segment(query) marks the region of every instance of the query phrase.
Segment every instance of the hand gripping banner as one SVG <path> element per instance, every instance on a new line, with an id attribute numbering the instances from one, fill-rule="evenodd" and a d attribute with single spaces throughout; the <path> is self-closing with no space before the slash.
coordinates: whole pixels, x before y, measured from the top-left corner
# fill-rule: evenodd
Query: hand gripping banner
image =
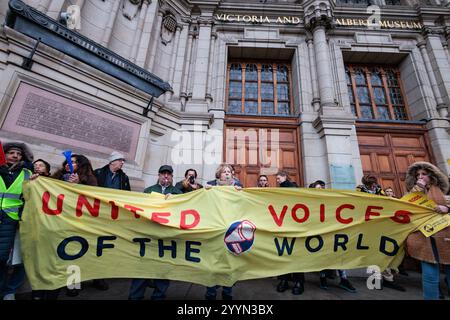
<path id="1" fill-rule="evenodd" d="M 230 286 L 240 280 L 269 277 L 292 272 L 307 272 L 328 269 L 350 269 L 376 265 L 382 270 L 389 266 L 396 269 L 404 255 L 404 243 L 408 234 L 425 226 L 448 226 L 450 217 L 436 214 L 428 207 L 416 203 L 417 197 L 401 200 L 352 191 L 293 188 L 250 188 L 239 191 L 231 187 L 214 187 L 209 190 L 202 189 L 188 194 L 165 197 L 156 193 L 148 194 L 72 184 L 40 176 L 37 180 L 26 182 L 24 186 L 25 207 L 20 226 L 23 260 L 33 290 L 55 289 L 66 285 L 69 268 L 79 267 L 81 280 L 116 278 L 150 278 L 180 280 L 209 286 L 216 285 Z"/>

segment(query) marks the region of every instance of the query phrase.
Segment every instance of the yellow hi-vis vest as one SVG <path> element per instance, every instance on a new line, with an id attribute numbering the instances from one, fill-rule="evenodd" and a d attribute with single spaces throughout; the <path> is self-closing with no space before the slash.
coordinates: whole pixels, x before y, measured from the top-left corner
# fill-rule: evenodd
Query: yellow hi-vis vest
<path id="1" fill-rule="evenodd" d="M 11 185 L 7 189 L 2 177 L 0 177 L 0 210 L 8 215 L 11 219 L 15 220 L 19 220 L 19 209 L 23 206 L 24 202 L 21 198 L 22 190 L 22 185 L 24 181 L 29 179 L 31 175 L 31 171 L 23 168 L 21 172 Z"/>

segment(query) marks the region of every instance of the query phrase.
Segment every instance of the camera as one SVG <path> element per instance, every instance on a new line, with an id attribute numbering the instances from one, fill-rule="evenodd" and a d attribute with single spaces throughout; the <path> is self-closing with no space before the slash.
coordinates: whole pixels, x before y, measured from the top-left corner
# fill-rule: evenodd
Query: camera
<path id="1" fill-rule="evenodd" d="M 190 175 L 188 179 L 190 184 L 194 184 L 195 182 L 195 177 L 191 175 L 191 177 Z"/>

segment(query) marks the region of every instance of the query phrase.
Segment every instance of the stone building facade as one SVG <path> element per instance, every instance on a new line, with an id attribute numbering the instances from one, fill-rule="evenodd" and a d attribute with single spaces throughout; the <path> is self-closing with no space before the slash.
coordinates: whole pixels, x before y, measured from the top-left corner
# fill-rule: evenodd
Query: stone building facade
<path id="1" fill-rule="evenodd" d="M 72 31 L 109 50 L 139 69 L 143 69 L 170 85 L 164 93 L 152 99 L 152 95 L 98 68 L 44 43 L 36 47 L 31 68 L 23 68 L 23 62 L 32 52 L 37 41 L 7 23 L 0 29 L 0 139 L 25 141 L 30 144 L 36 156 L 47 159 L 56 167 L 62 162 L 61 151 L 68 149 L 88 155 L 95 167 L 102 166 L 112 150 L 118 150 L 128 155 L 125 170 L 132 178 L 133 189 L 137 190 L 154 183 L 159 165 L 168 163 L 174 166 L 176 179 L 181 179 L 186 169 L 194 167 L 205 181 L 212 179 L 218 163 L 225 161 L 235 163 L 236 173 L 246 186 L 254 186 L 258 174 L 268 174 L 274 186 L 274 172 L 284 168 L 303 187 L 320 178 L 333 188 L 354 188 L 365 173 L 375 174 L 385 187 L 392 185 L 399 195 L 404 191 L 403 180 L 407 166 L 418 159 L 434 162 L 446 173 L 450 173 L 450 126 L 449 122 L 450 88 L 450 8 L 446 0 L 376 0 L 369 3 L 364 0 L 203 0 L 29 0 L 23 2 L 56 21 L 75 4 L 80 11 L 79 28 Z M 0 3 L 0 20 L 7 21 L 8 2 Z"/>

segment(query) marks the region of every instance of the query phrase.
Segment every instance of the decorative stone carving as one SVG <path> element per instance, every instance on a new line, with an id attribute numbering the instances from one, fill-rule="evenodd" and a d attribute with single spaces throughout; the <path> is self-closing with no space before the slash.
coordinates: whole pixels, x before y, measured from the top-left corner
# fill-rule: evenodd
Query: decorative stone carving
<path id="1" fill-rule="evenodd" d="M 164 45 L 166 45 L 171 42 L 174 37 L 176 29 L 178 25 L 176 19 L 173 15 L 169 14 L 168 14 L 163 18 L 162 23 L 162 25 L 160 34 L 161 40 Z"/>
<path id="2" fill-rule="evenodd" d="M 124 17 L 131 21 L 132 20 L 136 17 L 142 4 L 142 0 L 123 0 L 122 7 L 122 13 Z"/>
<path id="3" fill-rule="evenodd" d="M 423 26 L 422 29 L 422 34 L 425 36 L 437 36 L 445 34 L 443 27 L 437 26 Z"/>
<path id="4" fill-rule="evenodd" d="M 331 9 L 328 3 L 322 2 L 313 2 L 305 11 L 305 28 L 313 31 L 316 27 L 323 26 L 328 29 L 333 28 L 334 17 L 332 13 Z"/>

